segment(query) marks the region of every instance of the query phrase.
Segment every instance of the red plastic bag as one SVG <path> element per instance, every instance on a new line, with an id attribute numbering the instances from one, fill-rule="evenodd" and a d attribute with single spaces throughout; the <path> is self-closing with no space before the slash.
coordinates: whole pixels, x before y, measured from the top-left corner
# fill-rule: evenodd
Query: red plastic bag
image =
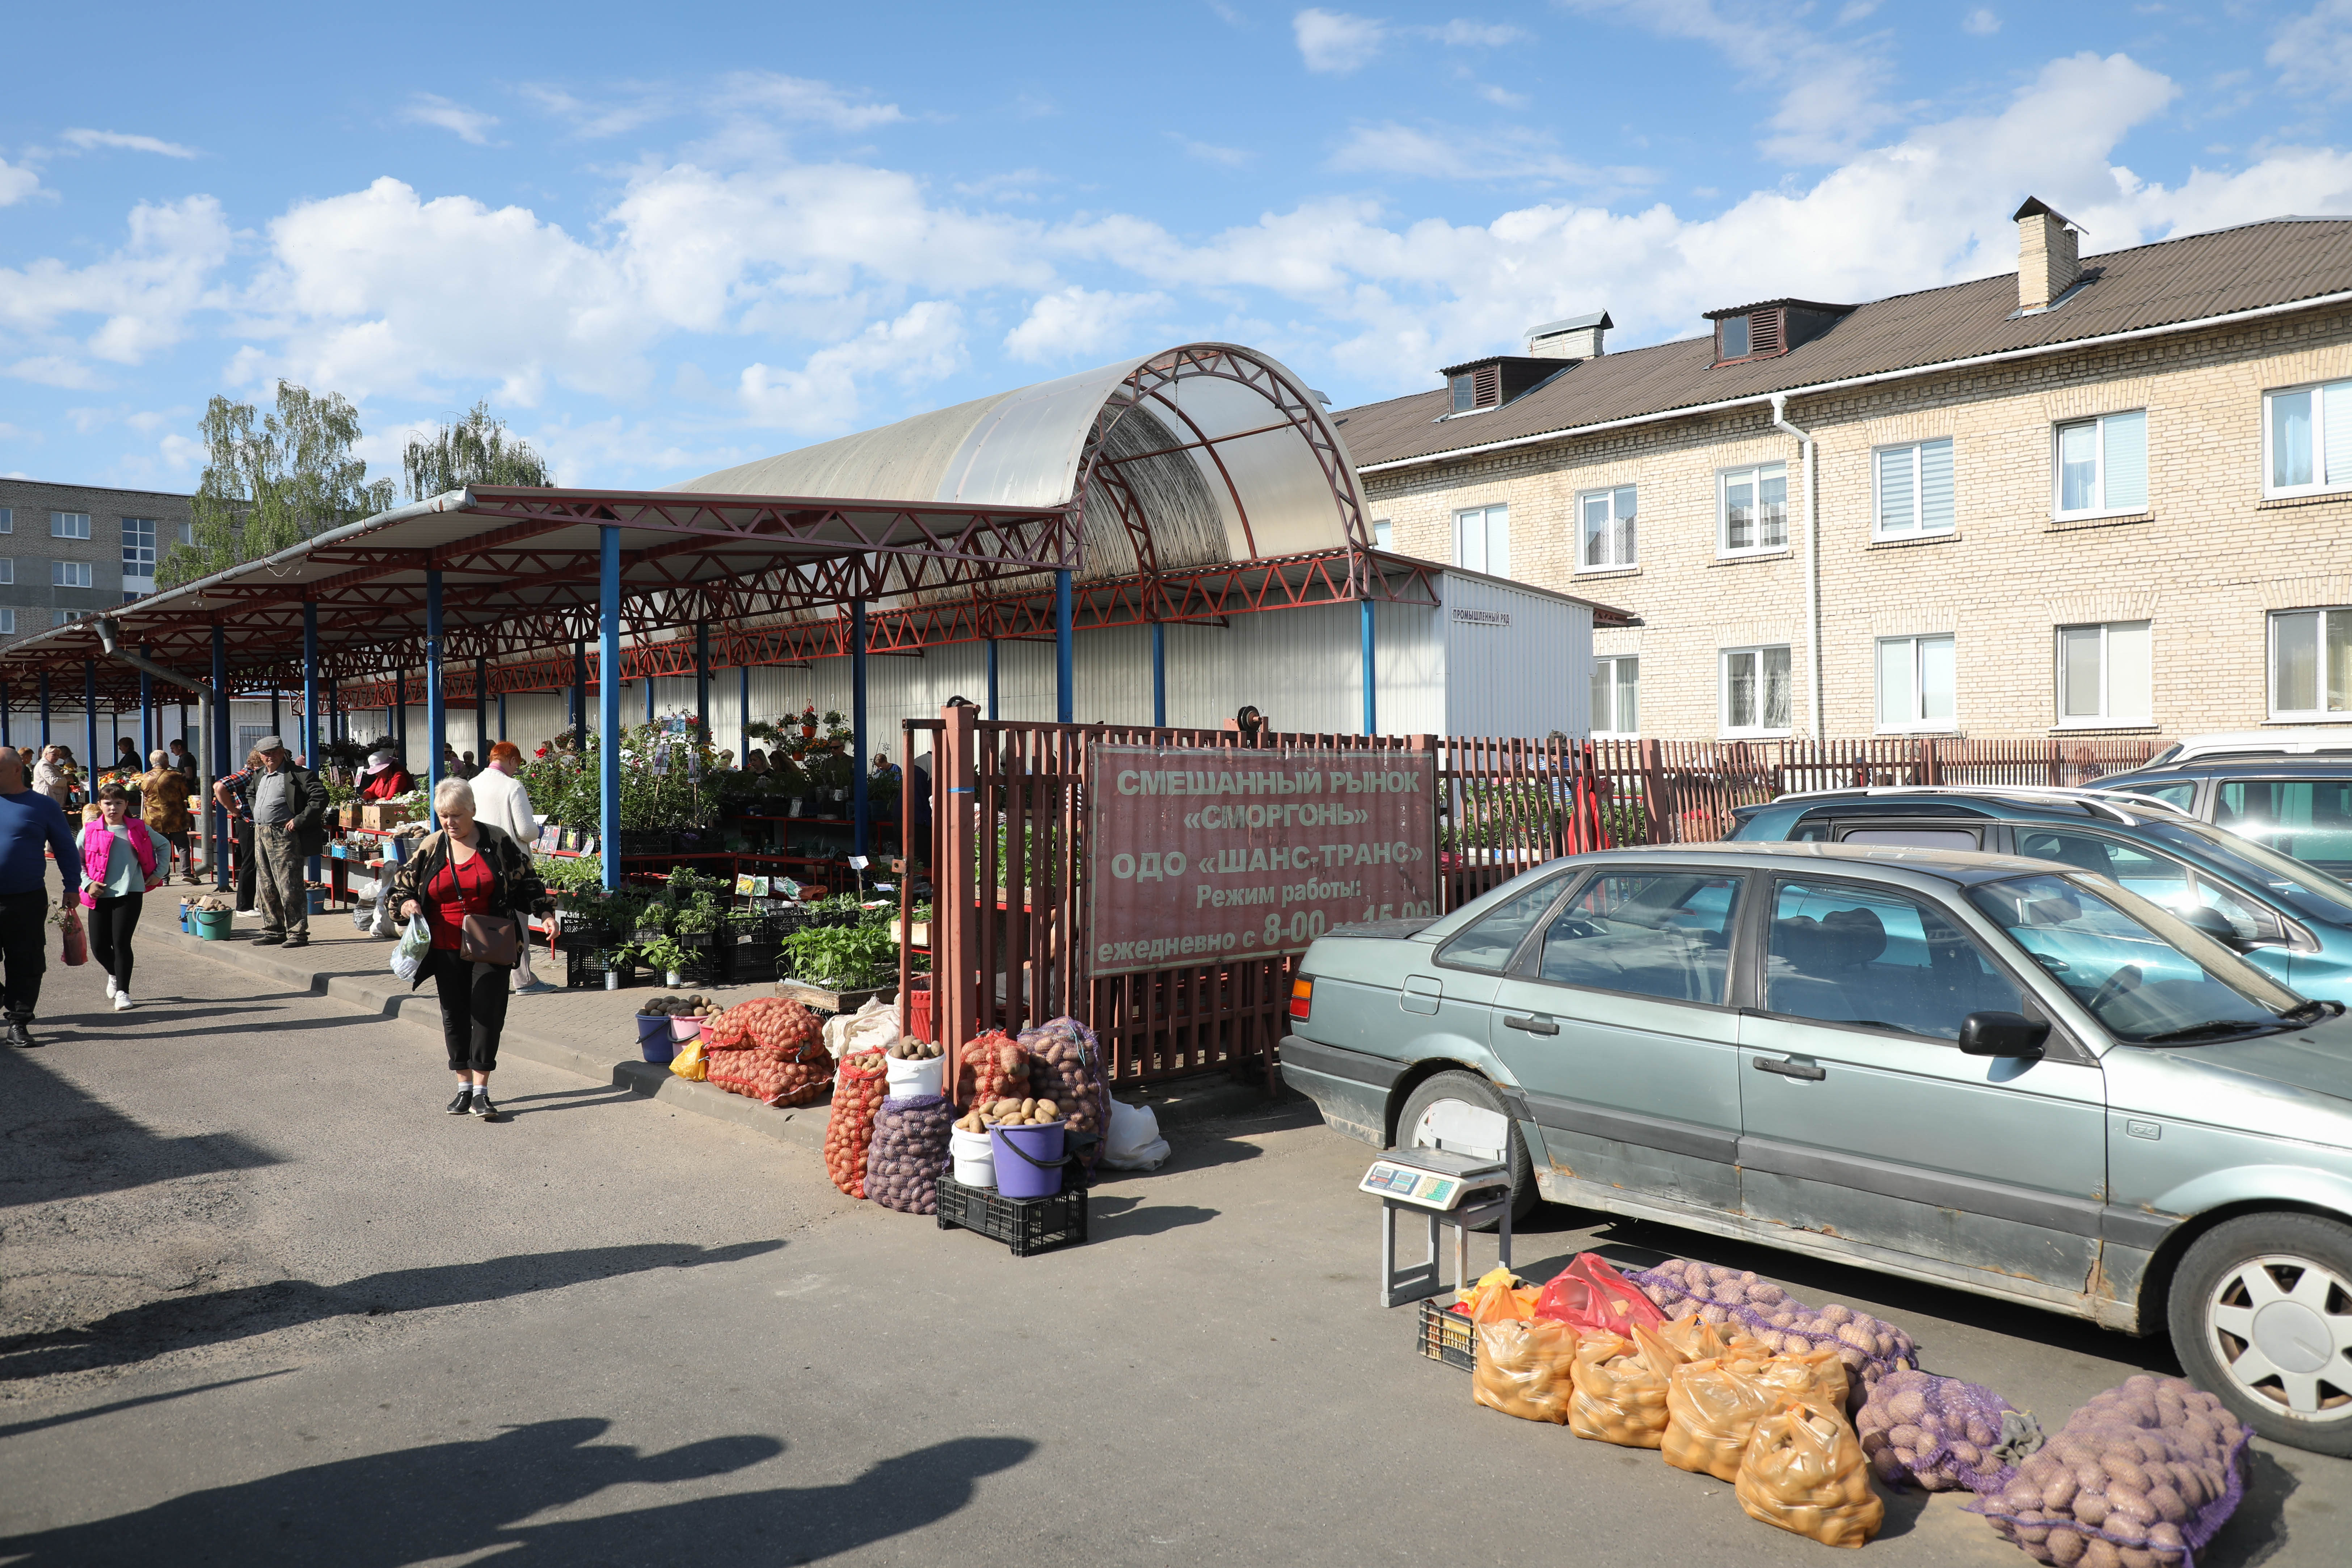
<path id="1" fill-rule="evenodd" d="M 67 966 L 79 966 L 87 963 L 89 958 L 87 933 L 78 910 L 68 910 L 62 921 L 62 960 Z"/>
<path id="2" fill-rule="evenodd" d="M 1634 1326 L 1654 1331 L 1666 1321 L 1659 1308 L 1606 1261 L 1593 1253 L 1581 1253 L 1542 1289 L 1533 1315 L 1567 1323 L 1584 1332 L 1609 1332 L 1630 1337 Z"/>

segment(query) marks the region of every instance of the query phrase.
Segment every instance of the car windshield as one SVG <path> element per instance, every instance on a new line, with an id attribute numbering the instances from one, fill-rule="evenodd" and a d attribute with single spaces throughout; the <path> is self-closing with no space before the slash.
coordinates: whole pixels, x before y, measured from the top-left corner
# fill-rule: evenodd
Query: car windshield
<path id="1" fill-rule="evenodd" d="M 2293 1026 L 2314 1006 L 2210 938 L 2105 877 L 2046 874 L 2007 879 L 1971 889 L 1968 898 L 2050 973 L 2119 1041 L 2153 1045 L 2191 1044 Z"/>
<path id="2" fill-rule="evenodd" d="M 2221 869 L 2244 879 L 2250 888 L 2268 890 L 2304 917 L 2338 925 L 2352 924 L 2352 888 L 2329 873 L 2249 838 L 2200 823 L 2166 821 L 2144 824 L 2144 830 L 2151 838 L 2173 844 L 2215 864 Z"/>

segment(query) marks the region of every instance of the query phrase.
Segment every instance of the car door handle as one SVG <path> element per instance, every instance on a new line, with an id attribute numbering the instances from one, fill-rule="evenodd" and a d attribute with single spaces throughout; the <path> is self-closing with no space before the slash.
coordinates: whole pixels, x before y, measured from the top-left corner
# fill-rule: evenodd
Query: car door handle
<path id="1" fill-rule="evenodd" d="M 1550 1020 L 1528 1016 L 1506 1016 L 1502 1020 L 1507 1026 L 1538 1035 L 1555 1036 L 1559 1032 L 1558 1024 Z"/>
<path id="2" fill-rule="evenodd" d="M 1810 1081 L 1825 1080 L 1826 1069 L 1817 1064 L 1801 1062 L 1792 1059 L 1778 1059 L 1758 1057 L 1753 1059 L 1753 1067 L 1757 1070 Z"/>

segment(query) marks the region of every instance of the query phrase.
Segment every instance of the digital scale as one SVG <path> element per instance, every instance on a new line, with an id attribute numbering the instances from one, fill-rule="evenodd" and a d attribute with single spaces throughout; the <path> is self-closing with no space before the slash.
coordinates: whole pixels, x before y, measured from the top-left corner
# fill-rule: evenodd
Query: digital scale
<path id="1" fill-rule="evenodd" d="M 1439 1228 L 1442 1224 L 1454 1230 L 1454 1288 L 1458 1292 L 1468 1285 L 1468 1239 L 1471 1229 L 1497 1223 L 1498 1261 L 1504 1268 L 1511 1264 L 1511 1205 L 1508 1170 L 1503 1163 L 1487 1157 L 1437 1149 L 1392 1149 L 1375 1160 L 1358 1188 L 1382 1199 L 1381 1277 L 1383 1307 L 1392 1307 L 1438 1294 L 1445 1289 L 1439 1267 Z M 1426 1223 L 1427 1247 L 1424 1261 L 1400 1271 L 1396 1265 L 1396 1219 L 1403 1210 L 1417 1211 Z"/>

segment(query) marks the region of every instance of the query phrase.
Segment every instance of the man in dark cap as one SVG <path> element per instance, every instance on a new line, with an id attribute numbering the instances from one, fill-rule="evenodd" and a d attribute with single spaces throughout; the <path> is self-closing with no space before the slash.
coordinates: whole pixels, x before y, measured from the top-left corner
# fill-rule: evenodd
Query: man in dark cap
<path id="1" fill-rule="evenodd" d="M 257 866 L 257 891 L 264 929 L 254 940 L 261 945 L 307 946 L 308 896 L 303 875 L 303 860 L 323 851 L 328 795 L 313 773 L 296 764 L 280 736 L 268 734 L 256 742 L 254 750 L 261 758 L 262 768 L 239 774 L 234 788 L 253 819 Z M 229 791 L 232 782 L 224 780 L 218 790 Z"/>

